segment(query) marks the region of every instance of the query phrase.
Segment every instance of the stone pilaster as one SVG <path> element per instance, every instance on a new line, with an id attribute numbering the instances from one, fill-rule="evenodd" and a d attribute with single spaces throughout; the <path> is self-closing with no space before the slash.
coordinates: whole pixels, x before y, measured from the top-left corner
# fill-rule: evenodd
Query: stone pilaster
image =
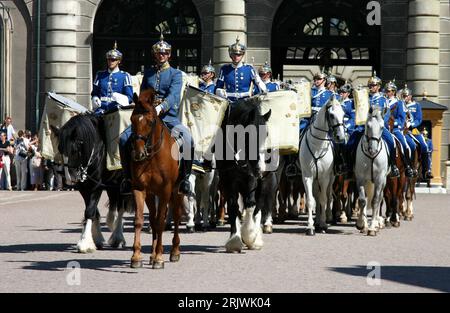
<path id="1" fill-rule="evenodd" d="M 245 11 L 245 0 L 215 0 L 214 19 L 214 60 L 215 67 L 230 62 L 228 51 L 228 46 L 234 43 L 238 35 L 242 43 L 247 45 L 246 28 L 247 30 Z"/>
<path id="2" fill-rule="evenodd" d="M 419 96 L 426 90 L 431 101 L 436 101 L 439 94 L 439 59 L 440 39 L 439 35 L 440 27 L 439 21 L 440 9 L 440 5 L 439 0 L 414 0 L 409 2 L 408 40 L 407 61 L 407 79 L 413 90 L 415 96 Z"/>
<path id="3" fill-rule="evenodd" d="M 54 91 L 62 95 L 75 99 L 77 91 L 77 27 L 79 24 L 79 16 L 80 6 L 78 1 L 74 0 L 47 0 L 47 6 L 46 59 L 45 77 L 46 79 L 46 90 L 50 91 Z"/>

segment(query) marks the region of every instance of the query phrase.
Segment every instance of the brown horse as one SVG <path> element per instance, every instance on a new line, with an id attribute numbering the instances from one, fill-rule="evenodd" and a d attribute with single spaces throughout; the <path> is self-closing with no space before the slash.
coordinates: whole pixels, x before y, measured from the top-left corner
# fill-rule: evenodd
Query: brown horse
<path id="1" fill-rule="evenodd" d="M 403 216 L 405 221 L 410 221 L 414 218 L 413 210 L 413 206 L 412 202 L 415 197 L 415 186 L 419 177 L 418 177 L 419 174 L 412 177 L 407 178 L 406 182 L 405 195 L 406 205 L 403 206 L 401 212 Z M 413 169 L 416 173 L 420 173 L 421 169 L 422 159 L 421 161 L 420 147 L 418 146 L 414 153 L 415 154 L 413 164 L 411 164 Z"/>
<path id="2" fill-rule="evenodd" d="M 399 227 L 400 225 L 399 215 L 402 210 L 404 199 L 404 192 L 406 184 L 406 180 L 405 169 L 406 165 L 403 160 L 401 148 L 401 144 L 397 141 L 396 152 L 396 166 L 398 167 L 400 174 L 398 177 L 388 177 L 387 179 L 386 186 L 384 192 L 384 196 L 386 204 L 386 227 L 390 227 L 391 225 L 395 227 Z M 393 113 L 396 107 L 391 108 L 391 113 L 388 124 L 390 132 L 392 132 L 394 128 L 394 117 Z"/>
<path id="3" fill-rule="evenodd" d="M 171 155 L 172 147 L 176 144 L 175 139 L 171 137 L 170 132 L 158 116 L 153 104 L 155 100 L 156 92 L 152 89 L 148 89 L 141 92 L 138 99 L 135 93 L 134 100 L 136 106 L 131 117 L 133 133 L 132 142 L 134 157 L 131 165 L 132 175 L 132 188 L 136 203 L 134 251 L 131 261 L 131 268 L 142 268 L 141 243 L 140 238 L 143 222 L 144 201 L 149 209 L 150 224 L 152 229 L 152 253 L 149 261 L 153 269 L 160 269 L 164 267 L 162 236 L 165 226 L 169 202 L 173 211 L 174 233 L 170 255 L 170 262 L 177 262 L 180 258 L 179 224 L 182 213 L 183 195 L 178 193 L 179 176 L 178 165 L 178 160 Z M 157 196 L 158 204 L 157 209 L 154 201 Z"/>

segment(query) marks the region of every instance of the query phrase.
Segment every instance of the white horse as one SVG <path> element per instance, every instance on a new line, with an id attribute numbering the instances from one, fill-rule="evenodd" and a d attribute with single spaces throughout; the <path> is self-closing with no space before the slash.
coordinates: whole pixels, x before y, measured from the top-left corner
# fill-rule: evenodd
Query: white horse
<path id="1" fill-rule="evenodd" d="M 380 110 L 377 108 L 369 111 L 368 117 L 365 128 L 365 133 L 363 137 L 360 141 L 356 153 L 356 159 L 354 171 L 356 178 L 357 189 L 359 192 L 358 202 L 359 214 L 356 226 L 359 230 L 366 231 L 369 236 L 375 236 L 378 230 L 384 227 L 384 221 L 380 214 L 381 208 L 381 203 L 389 169 L 388 162 L 388 155 L 385 142 L 381 139 L 384 123 Z M 372 207 L 372 218 L 369 227 L 367 227 L 367 204 Z"/>
<path id="2" fill-rule="evenodd" d="M 334 157 L 333 153 L 332 140 L 338 143 L 345 142 L 345 132 L 343 124 L 344 112 L 339 102 L 333 97 L 320 109 L 311 125 L 306 131 L 301 142 L 300 149 L 300 165 L 302 172 L 302 177 L 305 189 L 308 212 L 308 224 L 306 234 L 310 236 L 315 235 L 315 225 L 318 231 L 326 232 L 328 226 L 326 222 L 327 218 L 326 214 L 331 215 L 332 185 L 334 180 Z M 316 209 L 316 223 L 314 225 L 312 215 L 313 209 Z M 316 198 L 320 202 L 316 208 Z"/>

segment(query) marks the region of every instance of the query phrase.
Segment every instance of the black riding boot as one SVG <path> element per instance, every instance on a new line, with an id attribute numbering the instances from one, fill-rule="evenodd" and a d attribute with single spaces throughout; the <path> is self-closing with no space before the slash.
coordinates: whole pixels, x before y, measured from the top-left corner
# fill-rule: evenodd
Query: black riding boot
<path id="1" fill-rule="evenodd" d="M 396 177 L 400 176 L 399 170 L 397 166 L 396 165 L 396 152 L 394 149 L 390 154 L 390 162 L 391 170 L 390 177 Z"/>
<path id="2" fill-rule="evenodd" d="M 416 153 L 412 153 L 412 156 L 410 160 L 410 165 L 412 169 L 413 173 L 413 177 L 417 177 L 418 175 L 418 173 L 414 165 L 415 165 L 416 159 Z"/>
<path id="3" fill-rule="evenodd" d="M 186 195 L 190 195 L 193 193 L 189 178 L 191 174 L 193 161 L 192 159 L 194 156 L 194 149 L 193 145 L 192 145 L 190 157 L 184 158 L 182 160 L 180 175 L 181 179 L 179 188 L 179 192 L 184 194 Z"/>
<path id="4" fill-rule="evenodd" d="M 131 161 L 130 148 L 129 150 L 130 145 L 128 141 L 124 148 L 120 147 L 120 153 L 123 176 L 123 179 L 120 185 L 120 194 L 125 195 L 129 195 L 132 193 L 131 174 Z"/>
<path id="5" fill-rule="evenodd" d="M 403 159 L 405 166 L 405 175 L 410 178 L 413 177 L 414 174 L 411 165 L 411 159 L 408 154 L 407 156 L 405 153 L 404 157 L 404 161 Z"/>
<path id="6" fill-rule="evenodd" d="M 424 178 L 427 179 L 432 179 L 433 177 L 432 173 L 431 172 L 430 163 L 428 159 L 429 157 L 429 153 L 427 152 L 421 154 L 422 163 L 422 167 L 423 169 L 422 173 L 424 173 Z"/>

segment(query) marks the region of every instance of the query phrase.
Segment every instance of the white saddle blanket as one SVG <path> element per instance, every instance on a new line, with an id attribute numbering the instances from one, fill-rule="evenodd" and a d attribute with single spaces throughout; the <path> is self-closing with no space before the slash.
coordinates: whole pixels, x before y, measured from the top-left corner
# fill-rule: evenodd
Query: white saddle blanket
<path id="1" fill-rule="evenodd" d="M 265 143 L 265 149 L 279 150 L 281 154 L 290 154 L 298 152 L 299 140 L 299 124 L 300 118 L 305 110 L 303 106 L 304 102 L 300 99 L 299 94 L 291 90 L 282 90 L 258 96 L 260 100 L 261 113 L 264 114 L 271 110 L 271 114 L 267 123 L 268 131 L 268 137 Z"/>
<path id="2" fill-rule="evenodd" d="M 122 169 L 121 163 L 119 145 L 120 136 L 123 131 L 131 124 L 131 120 L 130 120 L 133 109 L 131 108 L 129 109 L 123 109 L 110 113 L 104 114 L 104 120 L 106 132 L 107 165 L 107 169 L 110 171 Z"/>
<path id="3" fill-rule="evenodd" d="M 189 84 L 186 88 L 180 107 L 179 114 L 180 120 L 190 131 L 194 141 L 196 155 L 202 156 L 211 151 L 211 150 L 216 138 L 217 132 L 220 127 L 229 103 L 226 99 L 221 98 L 217 96 L 203 91 Z"/>

